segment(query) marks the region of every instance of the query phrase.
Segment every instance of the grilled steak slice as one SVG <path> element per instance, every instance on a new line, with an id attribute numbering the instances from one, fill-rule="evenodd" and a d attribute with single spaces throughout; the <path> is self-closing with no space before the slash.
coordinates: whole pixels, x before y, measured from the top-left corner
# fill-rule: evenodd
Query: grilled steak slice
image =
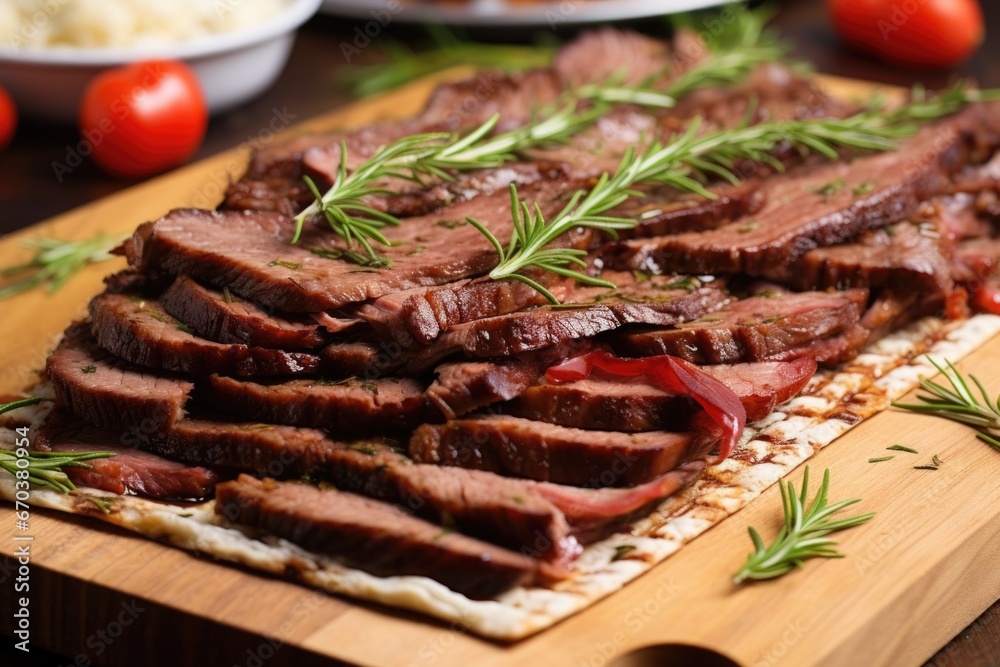
<path id="1" fill-rule="evenodd" d="M 142 271 L 159 270 L 174 274 L 187 274 L 210 283 L 226 285 L 239 296 L 278 310 L 311 313 L 334 309 L 404 289 L 446 283 L 487 272 L 498 262 L 495 250 L 482 234 L 464 221 L 468 215 L 476 218 L 504 243 L 511 235 L 510 196 L 505 192 L 454 205 L 428 216 L 409 219 L 405 225 L 389 228 L 385 234 L 394 245 L 381 251 L 393 264 L 392 268 L 361 267 L 346 260 L 329 258 L 329 253 L 341 250 L 331 233 L 310 225 L 297 245 L 288 244 L 292 231 L 290 219 L 271 214 L 176 210 L 158 221 L 141 226 L 126 247 L 130 262 Z M 526 189 L 522 194 L 538 203 L 548 215 L 565 205 L 555 197 L 570 185 L 546 182 L 535 188 Z M 573 237 L 564 242 L 576 245 Z"/>
<path id="2" fill-rule="evenodd" d="M 160 302 L 167 313 L 197 332 L 199 336 L 217 342 L 278 349 L 314 348 L 323 345 L 326 340 L 316 322 L 292 321 L 267 312 L 255 305 L 232 295 L 228 290 L 218 292 L 201 285 L 186 276 L 181 276 L 160 296 Z"/>
<path id="3" fill-rule="evenodd" d="M 615 333 L 612 342 L 617 352 L 628 356 L 649 356 L 668 354 L 699 364 L 733 363 L 777 359 L 784 352 L 842 332 L 858 322 L 867 298 L 867 290 L 857 289 L 843 292 L 818 292 L 792 293 L 773 296 L 757 296 L 742 300 L 697 320 L 670 328 L 632 330 Z"/>
<path id="4" fill-rule="evenodd" d="M 336 437 L 353 434 L 389 433 L 408 430 L 429 417 L 428 401 L 424 395 L 425 385 L 414 379 L 400 378 L 361 380 L 353 378 L 335 381 L 313 380 L 293 380 L 272 384 L 263 384 L 214 375 L 208 378 L 209 397 L 218 407 L 252 419 L 287 425 L 321 427 L 330 429 Z"/>
<path id="5" fill-rule="evenodd" d="M 498 402 L 514 399 L 536 382 L 544 372 L 544 367 L 535 360 L 511 358 L 505 360 L 457 362 L 443 364 L 436 369 L 437 378 L 426 391 L 427 399 L 448 419 L 463 415 Z"/>
<path id="6" fill-rule="evenodd" d="M 531 585 L 552 571 L 530 558 L 460 534 L 414 517 L 398 507 L 334 489 L 320 489 L 309 485 L 262 480 L 243 475 L 238 480 L 217 486 L 217 513 L 236 523 L 259 528 L 312 551 L 341 559 L 347 564 L 380 576 L 427 576 L 440 582 L 452 590 L 472 598 L 487 598 L 519 585 Z"/>
<path id="7" fill-rule="evenodd" d="M 47 423 L 36 441 L 36 446 L 46 451 L 61 452 L 114 452 L 114 457 L 88 460 L 89 468 L 67 466 L 62 468 L 74 484 L 95 488 L 117 494 L 133 493 L 161 500 L 198 500 L 211 496 L 220 476 L 214 471 L 205 467 L 188 465 L 165 459 L 148 452 L 121 446 L 119 433 L 86 426 L 65 429 L 61 427 L 63 420 L 56 418 L 51 429 Z"/>
<path id="8" fill-rule="evenodd" d="M 389 354 L 386 350 L 373 343 L 361 341 L 336 341 L 321 350 L 320 355 L 324 370 L 331 372 L 343 377 L 358 377 L 366 379 L 373 379 L 384 374 L 386 370 L 393 367 L 393 355 Z"/>
<path id="9" fill-rule="evenodd" d="M 586 487 L 625 486 L 646 482 L 675 468 L 686 461 L 700 458 L 708 453 L 718 440 L 695 433 L 671 433 L 658 431 L 632 434 L 575 429 L 503 415 L 490 415 L 449 421 L 443 425 L 424 424 L 414 431 L 408 451 L 415 461 L 483 470 L 536 480 Z"/>
<path id="10" fill-rule="evenodd" d="M 526 390 L 504 410 L 509 413 L 524 418 L 577 428 L 632 432 L 663 430 L 681 430 L 690 427 L 690 416 L 694 410 L 692 402 L 686 397 L 666 392 L 650 384 L 592 377 L 585 380 L 562 384 L 541 383 Z M 777 405 L 797 394 L 813 375 L 817 365 L 812 359 L 800 359 L 793 362 L 769 362 L 729 365 L 706 366 L 703 370 L 720 381 L 735 392 L 747 410 L 747 420 L 751 422 L 764 418 Z"/>
<path id="11" fill-rule="evenodd" d="M 949 175 L 961 167 L 967 156 L 964 134 L 976 120 L 975 114 L 964 112 L 925 128 L 901 145 L 900 151 L 856 158 L 852 161 L 806 166 L 766 180 L 761 188 L 767 203 L 755 214 L 713 231 L 625 241 L 611 246 L 603 255 L 613 268 L 663 267 L 664 271 L 698 274 L 741 273 L 764 275 L 770 267 L 787 264 L 813 249 L 844 242 L 865 230 L 882 227 L 905 219 L 915 211 L 920 201 L 944 188 Z"/>
<path id="12" fill-rule="evenodd" d="M 851 360 L 857 355 L 859 350 L 872 340 L 871 333 L 864 325 L 859 323 L 851 326 L 841 333 L 825 338 L 814 340 L 805 344 L 785 350 L 772 356 L 771 361 L 789 361 L 804 358 L 815 360 L 818 364 L 829 367 Z"/>
<path id="13" fill-rule="evenodd" d="M 679 286 L 673 277 L 653 277 L 640 283 L 630 274 L 615 274 L 624 279 L 616 281 L 620 289 L 610 292 L 603 288 L 580 288 L 569 297 L 567 302 L 557 307 L 548 306 L 475 321 L 453 326 L 430 345 L 421 350 L 405 367 L 410 370 L 421 370 L 452 354 L 461 353 L 468 357 L 484 358 L 513 356 L 570 341 L 594 336 L 617 329 L 625 325 L 637 323 L 667 325 L 692 320 L 717 309 L 729 300 L 728 293 L 716 285 L 694 288 L 689 285 Z M 624 280 L 631 280 L 633 284 L 628 286 Z"/>
<path id="14" fill-rule="evenodd" d="M 454 325 L 514 312 L 546 303 L 545 298 L 538 292 L 520 281 L 497 281 L 480 279 L 471 281 L 465 280 L 439 286 L 401 291 L 381 297 L 363 305 L 357 311 L 357 316 L 370 324 L 380 337 L 395 340 L 407 336 L 413 341 L 425 345 L 433 341 L 445 330 Z M 539 276 L 544 283 L 546 277 Z"/>
<path id="15" fill-rule="evenodd" d="M 535 491 L 530 484 L 480 471 L 415 464 L 403 455 L 380 443 L 359 442 L 351 444 L 335 444 L 328 449 L 326 478 L 342 489 L 397 504 L 435 523 L 452 524 L 462 533 L 497 544 L 532 557 L 567 563 L 582 551 L 577 540 L 569 536 L 569 526 L 561 511 Z"/>
<path id="16" fill-rule="evenodd" d="M 188 331 L 186 327 L 166 314 L 161 304 L 154 300 L 145 300 L 127 295 L 104 293 L 94 298 L 90 303 L 91 329 L 100 345 L 122 359 L 143 366 L 200 375 L 220 373 L 242 376 L 279 376 L 313 372 L 319 365 L 319 358 L 311 354 L 248 346 L 241 344 L 222 344 L 198 338 Z"/>
<path id="17" fill-rule="evenodd" d="M 737 184 L 723 183 L 710 186 L 708 190 L 715 195 L 715 199 L 706 199 L 702 196 L 678 191 L 665 186 L 644 190 L 644 197 L 631 198 L 611 211 L 606 215 L 637 220 L 636 227 L 619 231 L 620 238 L 646 237 L 700 231 L 722 227 L 733 220 L 758 211 L 764 203 L 764 198 L 759 194 L 760 182 L 753 180 L 746 180 Z"/>
<path id="18" fill-rule="evenodd" d="M 860 238 L 849 244 L 811 250 L 790 265 L 775 267 L 765 272 L 768 278 L 799 290 L 860 287 L 873 288 L 886 287 L 900 293 L 915 291 L 938 295 L 942 298 L 954 288 L 949 269 L 950 264 L 938 232 L 924 229 L 910 223 L 903 223 L 863 233 Z"/>
<path id="19" fill-rule="evenodd" d="M 183 417 L 185 405 L 195 385 L 184 379 L 157 376 L 117 359 L 98 346 L 85 323 L 76 323 L 68 329 L 59 345 L 47 360 L 46 369 L 60 404 L 89 423 L 105 428 L 118 430 L 139 428 L 153 430 L 168 427 Z"/>

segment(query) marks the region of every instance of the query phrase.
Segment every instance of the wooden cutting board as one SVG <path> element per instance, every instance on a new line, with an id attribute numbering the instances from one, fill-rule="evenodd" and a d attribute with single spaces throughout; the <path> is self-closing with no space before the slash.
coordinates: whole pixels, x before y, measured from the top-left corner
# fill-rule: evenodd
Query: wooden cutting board
<path id="1" fill-rule="evenodd" d="M 832 469 L 834 499 L 863 497 L 862 510 L 879 512 L 870 524 L 837 536 L 846 559 L 808 562 L 804 570 L 771 582 L 734 588 L 730 578 L 752 548 L 745 527 L 755 525 L 770 539 L 780 523 L 780 501 L 776 487 L 616 594 L 537 636 L 509 645 L 488 642 L 419 616 L 317 593 L 306 588 L 208 560 L 80 518 L 34 509 L 31 519 L 31 638 L 34 645 L 74 658 L 79 665 L 273 665 L 332 664 L 330 658 L 379 667 L 558 664 L 597 667 L 605 665 L 718 665 L 669 652 L 634 653 L 634 649 L 666 643 L 705 647 L 747 666 L 919 665 L 1000 597 L 1000 509 L 1000 454 L 975 440 L 970 430 L 942 420 L 890 410 L 867 421 L 815 456 L 812 467 Z M 74 240 L 99 232 L 125 232 L 176 207 L 217 201 L 229 176 L 238 177 L 246 162 L 246 152 L 234 149 L 6 237 L 0 245 L 0 267 L 26 259 L 17 239 L 41 234 Z M 31 292 L 5 302 L 0 327 L 4 348 L 0 393 L 18 392 L 43 364 L 52 342 L 70 320 L 83 316 L 90 297 L 101 289 L 101 278 L 124 264 L 119 260 L 88 268 L 55 295 Z M 427 80 L 303 124 L 291 132 L 323 130 L 415 114 L 438 80 Z M 0 598 L 0 631 L 11 636 L 14 515 L 6 503 L 0 510 L 4 594 Z M 1000 390 L 1000 340 L 991 341 L 959 366 L 976 372 L 994 392 Z M 860 82 L 822 78 L 822 85 L 840 94 L 866 96 L 874 89 Z M 895 442 L 921 451 L 879 464 L 867 463 Z M 939 471 L 912 470 L 934 453 L 945 462 Z M 798 485 L 802 470 L 788 477 Z"/>

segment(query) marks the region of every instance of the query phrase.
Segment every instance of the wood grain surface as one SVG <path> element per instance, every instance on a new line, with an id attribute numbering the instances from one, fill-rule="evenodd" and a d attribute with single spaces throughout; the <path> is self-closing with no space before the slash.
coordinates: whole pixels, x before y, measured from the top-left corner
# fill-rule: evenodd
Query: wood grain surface
<path id="1" fill-rule="evenodd" d="M 995 484 L 997 453 L 975 440 L 969 429 L 941 420 L 888 411 L 859 426 L 815 457 L 810 465 L 831 468 L 835 498 L 863 497 L 861 509 L 879 512 L 875 521 L 838 537 L 847 559 L 809 563 L 805 570 L 770 583 L 734 588 L 729 579 L 751 549 L 745 526 L 755 525 L 772 537 L 781 519 L 776 487 L 637 581 L 588 610 L 535 637 L 509 646 L 492 643 L 419 617 L 321 594 L 289 583 L 219 564 L 81 519 L 37 511 L 32 515 L 32 638 L 37 645 L 71 657 L 77 664 L 214 665 L 312 664 L 322 657 L 369 665 L 605 665 L 635 649 L 667 642 L 709 647 L 743 665 L 919 665 L 1000 597 L 1000 571 L 993 565 L 1000 549 L 1000 485 Z M 204 202 L 206 182 L 242 170 L 245 154 L 225 153 L 55 218 L 22 234 L 82 238 L 97 231 L 124 232 L 175 207 Z M 0 323 L 7 361 L 0 376 L 0 392 L 17 391 L 33 369 L 39 369 L 54 338 L 72 318 L 82 316 L 89 297 L 100 289 L 100 278 L 117 267 L 110 263 L 90 268 L 55 295 L 29 293 L 11 300 Z M 434 83 L 427 81 L 308 123 L 313 130 L 410 114 L 418 108 Z M 903 455 L 879 465 L 867 462 L 897 442 L 944 459 L 939 471 L 916 471 Z M 1000 341 L 992 341 L 959 366 L 989 378 L 1000 376 Z M 0 508 L 0 540 L 10 546 L 15 528 L 12 510 Z M 0 632 L 11 635 L 12 596 L 0 596 Z M 22 259 L 25 252 L 6 240 L 0 250 L 0 266 Z M 831 83 L 839 90 L 857 94 L 868 91 L 860 84 Z M 789 477 L 798 483 L 801 469 Z"/>

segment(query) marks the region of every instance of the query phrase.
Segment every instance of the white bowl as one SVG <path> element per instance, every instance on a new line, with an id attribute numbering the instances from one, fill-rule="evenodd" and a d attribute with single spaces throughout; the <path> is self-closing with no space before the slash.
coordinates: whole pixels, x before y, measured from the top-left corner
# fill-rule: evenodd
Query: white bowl
<path id="1" fill-rule="evenodd" d="M 264 23 L 211 36 L 148 49 L 56 48 L 23 49 L 0 48 L 0 84 L 11 94 L 22 116 L 76 124 L 80 101 L 86 86 L 96 75 L 107 69 L 137 61 L 152 59 L 182 60 L 193 68 L 203 88 L 210 111 L 214 113 L 228 110 L 264 91 L 273 83 L 283 70 L 295 38 L 295 30 L 317 12 L 322 0 L 287 0 L 287 8 Z"/>

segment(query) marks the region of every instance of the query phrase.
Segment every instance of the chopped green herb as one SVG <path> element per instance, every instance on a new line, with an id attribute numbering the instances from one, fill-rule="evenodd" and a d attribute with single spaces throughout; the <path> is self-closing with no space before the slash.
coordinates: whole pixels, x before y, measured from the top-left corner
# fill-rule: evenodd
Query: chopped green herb
<path id="1" fill-rule="evenodd" d="M 347 378 L 335 380 L 331 379 L 317 379 L 314 383 L 322 386 L 352 386 L 357 380 L 357 378 L 352 376 Z"/>
<path id="2" fill-rule="evenodd" d="M 279 266 L 293 270 L 297 270 L 301 268 L 301 264 L 284 260 L 279 259 L 275 259 L 266 264 L 270 267 Z"/>
<path id="3" fill-rule="evenodd" d="M 855 187 L 852 191 L 855 196 L 860 196 L 871 193 L 877 186 L 876 182 L 871 181 L 867 181 Z"/>
<path id="4" fill-rule="evenodd" d="M 375 456 L 379 453 L 378 449 L 369 443 L 354 443 L 349 445 L 349 449 L 371 456 Z"/>
<path id="5" fill-rule="evenodd" d="M 378 395 L 378 388 L 376 384 L 371 382 L 361 383 L 360 388 L 374 395 Z"/>
<path id="6" fill-rule="evenodd" d="M 838 179 L 820 187 L 816 190 L 817 194 L 827 197 L 836 193 L 845 187 L 845 183 L 843 179 Z"/>
<path id="7" fill-rule="evenodd" d="M 517 505 L 525 505 L 525 500 L 523 497 L 519 496 L 513 496 L 512 499 Z"/>
<path id="8" fill-rule="evenodd" d="M 665 285 L 669 289 L 683 289 L 689 292 L 692 292 L 702 286 L 702 282 L 697 278 L 690 276 L 686 276 L 684 277 L 678 278 Z"/>
<path id="9" fill-rule="evenodd" d="M 649 280 L 651 276 L 649 272 L 638 270 L 633 270 L 632 272 L 634 279 L 638 282 L 644 282 Z"/>
<path id="10" fill-rule="evenodd" d="M 920 453 L 917 450 L 897 444 L 895 444 L 885 449 L 895 451 L 901 451 L 916 454 Z"/>
<path id="11" fill-rule="evenodd" d="M 235 299 L 228 287 L 223 287 L 222 293 L 224 301 L 228 304 L 234 303 Z"/>
<path id="12" fill-rule="evenodd" d="M 456 220 L 441 220 L 434 223 L 437 225 L 449 229 L 454 229 L 466 224 L 468 224 L 464 221 Z"/>
<path id="13" fill-rule="evenodd" d="M 777 315 L 766 319 L 761 322 L 764 324 L 768 324 L 775 323 L 782 320 L 784 316 Z"/>
<path id="14" fill-rule="evenodd" d="M 97 369 L 96 365 L 91 365 L 93 364 L 82 367 L 81 370 L 83 373 L 88 374 L 96 373 Z"/>
<path id="15" fill-rule="evenodd" d="M 877 463 L 892 460 L 895 456 L 885 456 L 883 457 L 870 458 L 868 461 L 870 463 Z"/>
<path id="16" fill-rule="evenodd" d="M 751 222 L 741 226 L 737 228 L 738 233 L 743 234 L 747 234 L 755 230 L 759 227 L 759 223 L 755 222 Z"/>
<path id="17" fill-rule="evenodd" d="M 933 455 L 932 460 L 933 464 L 938 466 L 942 465 L 943 461 L 936 455 Z"/>
<path id="18" fill-rule="evenodd" d="M 111 504 L 115 498 L 102 498 L 78 493 L 74 491 L 73 494 L 82 499 L 92 503 L 104 514 L 110 514 L 111 508 Z"/>
<path id="19" fill-rule="evenodd" d="M 177 329 L 185 333 L 193 334 L 193 329 L 187 325 L 183 323 L 178 323 L 176 326 Z"/>
<path id="20" fill-rule="evenodd" d="M 419 254 L 423 252 L 428 248 L 424 245 L 419 245 L 414 248 L 405 254 L 410 256 Z"/>
<path id="21" fill-rule="evenodd" d="M 613 556 L 611 558 L 611 562 L 615 562 L 621 560 L 626 557 L 626 555 L 636 549 L 635 545 L 627 544 L 623 544 L 615 547 Z"/>
<path id="22" fill-rule="evenodd" d="M 761 290 L 752 295 L 755 297 L 769 298 L 773 298 L 780 295 L 779 293 L 771 290 Z"/>

